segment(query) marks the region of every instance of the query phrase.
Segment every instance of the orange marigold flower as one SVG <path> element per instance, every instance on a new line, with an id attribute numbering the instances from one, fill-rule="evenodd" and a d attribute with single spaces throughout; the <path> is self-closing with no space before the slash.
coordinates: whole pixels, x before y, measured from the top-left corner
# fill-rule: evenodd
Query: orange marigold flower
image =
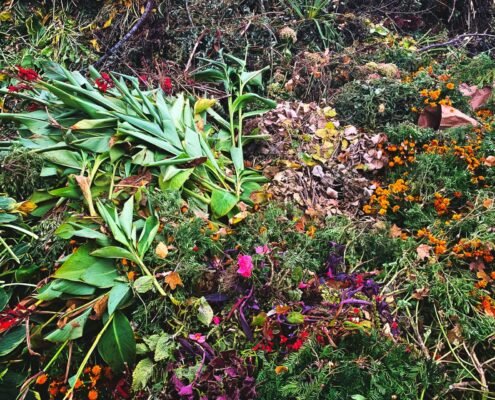
<path id="1" fill-rule="evenodd" d="M 452 218 L 452 219 L 456 221 L 461 219 L 462 218 L 462 214 L 457 214 L 457 213 L 453 215 Z"/>
<path id="2" fill-rule="evenodd" d="M 451 82 L 447 83 L 446 87 L 450 90 L 453 90 L 455 88 L 455 84 Z"/>
<path id="3" fill-rule="evenodd" d="M 36 384 L 39 385 L 44 385 L 46 382 L 48 377 L 47 374 L 43 374 L 39 376 L 38 376 L 36 380 Z"/>
<path id="4" fill-rule="evenodd" d="M 94 375 L 100 375 L 101 371 L 102 370 L 100 366 L 96 364 L 92 367 L 91 372 Z"/>
<path id="5" fill-rule="evenodd" d="M 78 378 L 74 385 L 74 388 L 77 389 L 78 389 L 83 386 L 83 381 L 82 381 L 79 379 Z"/>
<path id="6" fill-rule="evenodd" d="M 368 205 L 364 205 L 363 207 L 363 211 L 367 214 L 371 214 L 372 212 L 372 208 L 371 206 L 367 204 Z"/>
<path id="7" fill-rule="evenodd" d="M 382 207 L 379 211 L 380 216 L 381 215 L 385 215 L 387 212 L 387 210 L 383 208 Z"/>
<path id="8" fill-rule="evenodd" d="M 97 400 L 98 398 L 98 392 L 95 390 L 93 389 L 88 392 L 88 399 L 91 400 Z"/>
<path id="9" fill-rule="evenodd" d="M 395 205 L 392 209 L 393 212 L 395 213 L 399 211 L 400 207 L 399 205 Z"/>
<path id="10" fill-rule="evenodd" d="M 134 281 L 135 279 L 135 275 L 137 274 L 133 271 L 131 271 L 127 273 L 128 280 L 130 281 Z"/>

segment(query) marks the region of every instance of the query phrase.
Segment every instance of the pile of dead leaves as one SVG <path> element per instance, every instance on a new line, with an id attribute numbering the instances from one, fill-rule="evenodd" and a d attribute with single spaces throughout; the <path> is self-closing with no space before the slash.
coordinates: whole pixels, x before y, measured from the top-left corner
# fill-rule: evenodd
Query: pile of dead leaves
<path id="1" fill-rule="evenodd" d="M 387 156 L 382 147 L 387 138 L 384 134 L 371 135 L 352 126 L 341 126 L 334 109 L 327 107 L 321 108 L 316 103 L 284 102 L 279 104 L 275 110 L 266 114 L 256 122 L 258 133 L 269 135 L 269 139 L 251 148 L 249 158 L 255 167 L 263 170 L 264 175 L 272 181 L 267 186 L 267 190 L 275 199 L 285 202 L 293 201 L 302 207 L 308 215 L 319 217 L 337 214 L 356 214 L 364 202 L 368 199 L 374 188 L 372 180 L 374 172 L 384 167 L 388 161 Z"/>

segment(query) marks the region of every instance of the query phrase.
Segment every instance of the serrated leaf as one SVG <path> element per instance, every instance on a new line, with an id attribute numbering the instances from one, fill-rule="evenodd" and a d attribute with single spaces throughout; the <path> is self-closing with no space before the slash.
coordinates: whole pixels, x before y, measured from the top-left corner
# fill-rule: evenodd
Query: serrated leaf
<path id="1" fill-rule="evenodd" d="M 153 373 L 154 365 L 152 359 L 146 358 L 140 361 L 139 361 L 135 368 L 133 372 L 132 387 L 133 391 L 137 391 L 145 388 L 147 384 Z"/>

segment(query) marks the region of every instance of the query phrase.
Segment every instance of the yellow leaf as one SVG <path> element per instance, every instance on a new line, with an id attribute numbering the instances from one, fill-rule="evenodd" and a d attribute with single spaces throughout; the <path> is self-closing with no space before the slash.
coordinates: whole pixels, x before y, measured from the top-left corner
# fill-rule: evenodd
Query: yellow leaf
<path id="1" fill-rule="evenodd" d="M 199 114 L 214 106 L 217 100 L 213 99 L 206 99 L 202 98 L 197 100 L 194 106 L 194 114 Z"/>
<path id="2" fill-rule="evenodd" d="M 168 249 L 167 245 L 162 242 L 160 242 L 157 246 L 155 250 L 155 254 L 160 258 L 163 259 L 167 257 L 168 253 Z"/>
<path id="3" fill-rule="evenodd" d="M 176 290 L 175 289 L 179 284 L 179 286 L 183 286 L 183 283 L 181 279 L 179 274 L 176 272 L 170 272 L 165 278 L 165 283 L 169 285 L 172 290 Z"/>
<path id="4" fill-rule="evenodd" d="M 99 52 L 100 50 L 100 46 L 97 39 L 94 39 L 90 40 L 90 43 L 95 50 Z"/>
<path id="5" fill-rule="evenodd" d="M 276 366 L 275 368 L 275 372 L 278 376 L 280 374 L 288 371 L 288 367 L 284 366 Z"/>
<path id="6" fill-rule="evenodd" d="M 104 29 L 105 29 L 111 26 L 113 18 L 113 16 L 110 16 L 108 20 L 104 23 L 103 28 Z"/>
<path id="7" fill-rule="evenodd" d="M 345 139 L 343 139 L 341 143 L 341 148 L 342 150 L 346 150 L 348 148 L 349 144 L 349 142 Z"/>
<path id="8" fill-rule="evenodd" d="M 4 12 L 0 12 L 0 21 L 3 22 L 8 21 L 12 19 L 12 13 L 9 11 L 2 11 Z"/>
<path id="9" fill-rule="evenodd" d="M 16 206 L 16 211 L 24 215 L 31 213 L 33 210 L 37 208 L 37 206 L 34 202 L 30 201 L 23 201 L 25 202 L 18 203 Z"/>
<path id="10" fill-rule="evenodd" d="M 247 211 L 242 211 L 233 216 L 233 217 L 229 219 L 229 223 L 233 225 L 238 223 L 245 219 L 250 213 Z"/>
<path id="11" fill-rule="evenodd" d="M 336 110 L 333 108 L 329 107 L 325 107 L 323 110 L 326 117 L 333 118 L 337 115 Z"/>

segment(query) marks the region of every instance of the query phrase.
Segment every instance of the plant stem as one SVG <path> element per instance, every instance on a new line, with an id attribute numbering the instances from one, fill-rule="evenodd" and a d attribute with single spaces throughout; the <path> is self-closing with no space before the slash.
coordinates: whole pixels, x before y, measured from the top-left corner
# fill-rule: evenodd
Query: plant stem
<path id="1" fill-rule="evenodd" d="M 88 352 L 87 352 L 76 373 L 73 385 L 75 385 L 80 376 L 84 369 L 88 361 L 99 342 L 101 338 L 113 319 L 115 314 L 109 316 L 108 320 L 105 324 L 102 329 L 96 337 L 91 347 Z M 73 392 L 74 386 L 71 385 L 64 398 L 64 400 L 68 399 Z"/>
<path id="2" fill-rule="evenodd" d="M 163 288 L 162 287 L 159 283 L 156 278 L 144 264 L 140 257 L 138 256 L 136 252 L 132 251 L 133 254 L 143 272 L 152 279 L 154 285 L 160 294 L 160 295 L 165 296 L 167 295 Z"/>

